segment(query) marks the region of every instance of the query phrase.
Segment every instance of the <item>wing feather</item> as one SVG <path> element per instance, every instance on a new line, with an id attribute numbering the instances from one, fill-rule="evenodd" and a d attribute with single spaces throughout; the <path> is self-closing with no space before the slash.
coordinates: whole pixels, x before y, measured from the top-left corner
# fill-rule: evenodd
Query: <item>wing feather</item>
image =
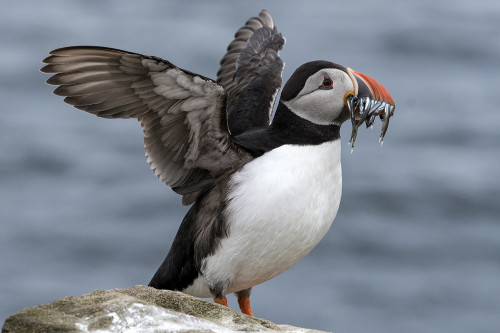
<path id="1" fill-rule="evenodd" d="M 247 154 L 233 146 L 227 128 L 225 116 L 226 93 L 223 87 L 209 79 L 181 69 L 162 59 L 110 48 L 81 46 L 64 48 L 52 51 L 50 56 L 44 60 L 43 72 L 56 74 L 47 80 L 48 84 L 58 85 L 54 92 L 65 97 L 65 101 L 77 108 L 104 118 L 137 118 L 143 127 L 146 159 L 154 173 L 166 184 L 182 195 L 184 204 L 191 204 L 208 189 L 214 186 L 214 182 L 232 165 L 236 169 L 248 158 Z"/>
<path id="2" fill-rule="evenodd" d="M 253 129 L 268 127 L 275 98 L 281 86 L 282 81 L 281 76 L 283 68 L 283 63 L 278 54 L 284 43 L 284 39 L 275 26 L 271 14 L 263 9 L 258 17 L 254 17 L 247 21 L 245 25 L 236 32 L 234 40 L 230 43 L 220 63 L 220 68 L 217 74 L 217 82 L 226 88 L 228 96 L 228 107 L 227 114 L 229 131 L 234 136 Z"/>

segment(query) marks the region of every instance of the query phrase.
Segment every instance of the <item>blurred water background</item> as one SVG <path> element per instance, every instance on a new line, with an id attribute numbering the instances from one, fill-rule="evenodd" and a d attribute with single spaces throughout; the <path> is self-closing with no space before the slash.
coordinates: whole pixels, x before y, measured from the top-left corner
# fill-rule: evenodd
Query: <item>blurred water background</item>
<path id="1" fill-rule="evenodd" d="M 382 148 L 378 143 L 380 121 L 373 130 L 360 130 L 353 155 L 348 146 L 350 123 L 342 128 L 344 191 L 340 210 L 331 230 L 312 253 L 283 275 L 254 288 L 252 303 L 255 315 L 277 322 L 337 332 L 500 332 L 500 107 L 500 4 L 497 0 L 470 2 L 445 0 L 395 1 L 159 1 L 27 1 L 3 2 L 0 22 L 0 322 L 22 308 L 99 289 L 122 288 L 147 283 L 164 258 L 186 209 L 180 205 L 180 198 L 155 178 L 144 159 L 141 126 L 134 120 L 104 120 L 74 109 L 52 93 L 53 88 L 43 82 L 49 77 L 39 72 L 41 61 L 54 48 L 72 45 L 102 45 L 162 57 L 182 67 L 215 79 L 219 61 L 238 27 L 265 7 L 271 11 L 287 42 L 281 55 L 285 62 L 284 79 L 305 61 L 324 59 L 343 64 L 377 79 L 390 91 L 398 106 Z M 238 307 L 232 296 L 229 305 Z"/>

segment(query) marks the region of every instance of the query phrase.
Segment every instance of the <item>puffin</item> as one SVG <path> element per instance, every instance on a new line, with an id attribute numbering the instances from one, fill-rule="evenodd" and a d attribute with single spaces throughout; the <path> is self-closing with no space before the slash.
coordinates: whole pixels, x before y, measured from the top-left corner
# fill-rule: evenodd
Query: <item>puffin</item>
<path id="1" fill-rule="evenodd" d="M 44 61 L 42 72 L 54 74 L 46 83 L 58 86 L 53 93 L 65 97 L 64 101 L 77 108 L 102 118 L 136 118 L 142 126 L 146 159 L 155 175 L 174 191 L 182 196 L 182 205 L 192 206 L 183 219 L 168 253 L 149 283 L 153 288 L 179 291 L 201 298 L 213 298 L 215 303 L 227 306 L 226 295 L 235 293 L 242 313 L 252 316 L 250 298 L 252 287 L 271 279 L 293 266 L 316 246 L 329 229 L 336 216 L 340 204 L 342 185 L 340 127 L 350 118 L 352 126 L 350 143 L 353 148 L 358 127 L 364 123 L 371 127 L 378 116 L 382 121 L 382 141 L 395 108 L 393 98 L 382 85 L 370 77 L 338 64 L 324 60 L 310 61 L 298 67 L 285 84 L 275 108 L 275 101 L 282 84 L 283 62 L 279 55 L 285 41 L 268 10 L 262 10 L 258 16 L 250 19 L 236 33 L 221 61 L 216 80 L 183 69 L 164 59 L 107 47 L 91 46 L 72 46 L 52 50 Z"/>

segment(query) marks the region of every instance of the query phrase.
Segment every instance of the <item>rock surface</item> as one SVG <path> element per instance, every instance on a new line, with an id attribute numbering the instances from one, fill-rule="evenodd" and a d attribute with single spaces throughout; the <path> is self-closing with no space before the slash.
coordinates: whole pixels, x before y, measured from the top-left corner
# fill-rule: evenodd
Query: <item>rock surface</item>
<path id="1" fill-rule="evenodd" d="M 170 332 L 253 332 L 257 331 L 270 332 L 298 332 L 319 333 L 320 331 L 299 328 L 286 325 L 278 325 L 266 320 L 250 317 L 225 307 L 178 292 L 159 290 L 144 286 L 136 286 L 128 289 L 97 290 L 89 294 L 78 297 L 67 297 L 50 303 L 27 308 L 7 318 L 2 328 L 2 333 L 21 332 Z"/>

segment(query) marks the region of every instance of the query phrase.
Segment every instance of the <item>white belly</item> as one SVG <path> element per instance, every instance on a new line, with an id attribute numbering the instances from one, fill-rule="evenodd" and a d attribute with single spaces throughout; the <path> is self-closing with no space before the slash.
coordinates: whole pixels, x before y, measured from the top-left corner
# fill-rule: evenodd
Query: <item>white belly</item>
<path id="1" fill-rule="evenodd" d="M 274 277 L 291 267 L 312 250 L 327 232 L 337 213 L 340 202 L 342 182 L 340 156 L 340 140 L 315 146 L 286 145 L 273 150 L 245 165 L 241 171 L 234 174 L 231 180 L 231 184 L 226 212 L 229 226 L 229 237 L 222 240 L 220 247 L 215 254 L 205 259 L 203 276 L 185 291 L 203 297 L 209 297 L 207 285 L 224 281 L 232 281 L 225 293 L 231 293 L 251 287 Z"/>

